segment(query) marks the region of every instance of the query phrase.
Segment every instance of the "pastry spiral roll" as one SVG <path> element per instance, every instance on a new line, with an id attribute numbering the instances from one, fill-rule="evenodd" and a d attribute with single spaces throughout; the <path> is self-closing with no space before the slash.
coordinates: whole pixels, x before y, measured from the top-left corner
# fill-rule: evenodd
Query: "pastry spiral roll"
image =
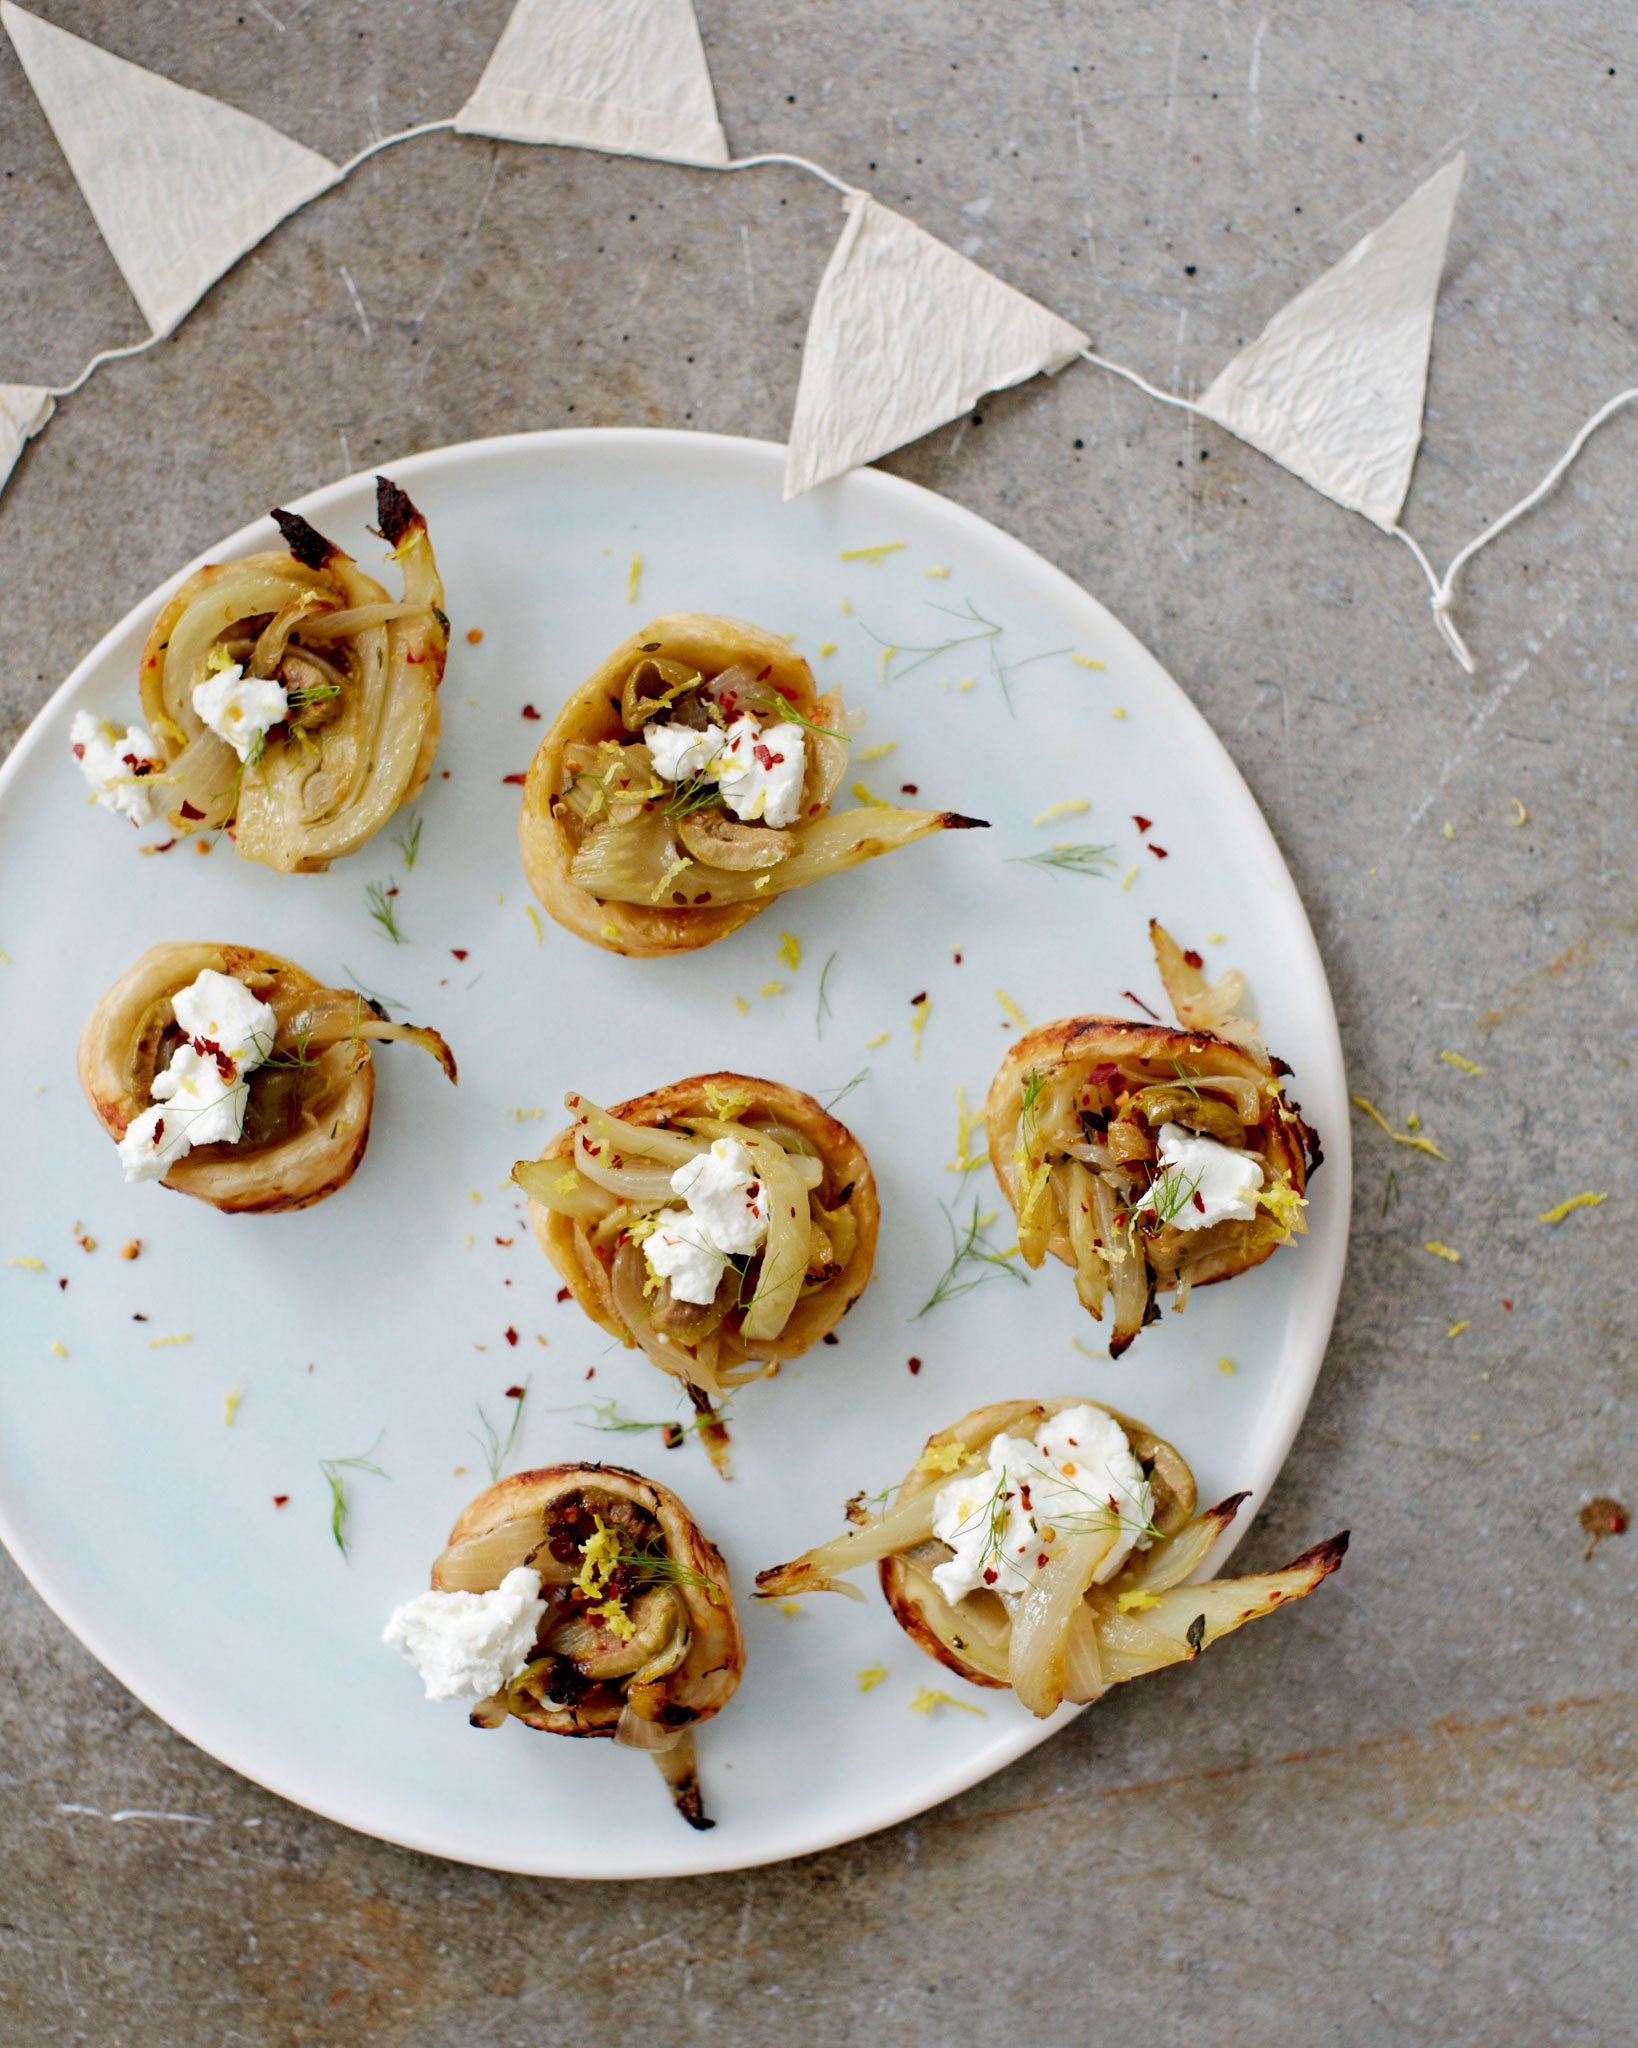
<path id="1" fill-rule="evenodd" d="M 608 951 L 645 958 L 702 948 L 740 927 L 779 895 L 938 831 L 982 824 L 957 814 L 872 805 L 832 815 L 829 805 L 847 769 L 849 730 L 840 689 L 820 696 L 810 668 L 787 641 L 754 625 L 710 614 L 673 614 L 656 619 L 621 644 L 571 697 L 543 739 L 528 772 L 518 827 L 530 887 L 558 924 Z"/>
<path id="2" fill-rule="evenodd" d="M 879 1221 L 877 1190 L 868 1159 L 854 1134 L 806 1094 L 776 1082 L 723 1072 L 692 1077 L 605 1110 L 572 1093 L 565 1100 L 576 1120 L 552 1139 L 538 1160 L 518 1162 L 512 1177 L 527 1192 L 537 1238 L 587 1316 L 708 1400 L 770 1371 L 818 1343 L 857 1300 L 871 1276 Z"/>
<path id="3" fill-rule="evenodd" d="M 701 1807 L 692 1730 L 721 1711 L 737 1689 L 744 1666 L 744 1646 L 726 1566 L 675 1492 L 635 1472 L 609 1465 L 561 1464 L 504 1477 L 463 1510 L 432 1570 L 432 1587 L 440 1593 L 488 1593 L 519 1568 L 539 1575 L 540 1619 L 521 1669 L 470 1713 L 474 1725 L 494 1728 L 512 1716 L 543 1733 L 607 1738 L 654 1755 L 683 1817 L 697 1829 L 711 1826 Z"/>
<path id="4" fill-rule="evenodd" d="M 989 1090 L 984 1115 L 991 1164 L 1016 1217 L 1021 1255 L 1035 1269 L 1049 1252 L 1074 1268 L 1079 1301 L 1099 1321 L 1112 1305 L 1111 1355 L 1119 1355 L 1157 1314 L 1156 1293 L 1174 1291 L 1181 1311 L 1192 1288 L 1226 1279 L 1262 1262 L 1305 1227 L 1307 1177 L 1322 1160 L 1318 1138 L 1283 1091 L 1287 1066 L 1266 1053 L 1254 1028 L 1235 1012 L 1243 988 L 1237 972 L 1208 989 L 1196 955 L 1184 953 L 1157 924 L 1150 929 L 1183 1028 L 1098 1016 L 1064 1019 L 1031 1030 L 1012 1046 Z"/>
<path id="5" fill-rule="evenodd" d="M 443 588 L 423 517 L 398 486 L 379 478 L 377 518 L 404 585 L 398 600 L 299 515 L 273 512 L 288 547 L 199 570 L 184 583 L 157 618 L 141 656 L 140 695 L 147 725 L 165 754 L 161 777 L 175 801 L 170 820 L 179 831 L 228 828 L 240 855 L 283 872 L 316 872 L 364 845 L 397 810 L 420 794 L 436 753 L 440 728 L 439 695 L 449 638 Z"/>
<path id="6" fill-rule="evenodd" d="M 336 1192 L 352 1177 L 366 1149 L 375 1092 L 370 1041 L 405 1040 L 422 1045 L 455 1082 L 455 1057 L 437 1031 L 385 1020 L 360 993 L 327 987 L 296 964 L 268 951 L 235 945 L 168 943 L 151 948 L 101 999 L 83 1029 L 76 1059 L 82 1089 L 97 1118 L 120 1148 L 128 1179 L 161 1178 L 164 1185 L 228 1212 L 273 1212 L 306 1208 Z"/>
<path id="7" fill-rule="evenodd" d="M 1197 1515 L 1194 1477 L 1178 1451 L 1141 1424 L 1089 1400 L 1016 1401 L 986 1405 L 931 1438 L 890 1504 L 876 1517 L 850 1503 L 851 1528 L 795 1560 L 757 1575 L 758 1597 L 780 1598 L 823 1589 L 857 1593 L 837 1576 L 872 1562 L 896 1620 L 922 1650 L 977 1686 L 1010 1688 L 1033 1714 L 1045 1718 L 1063 1702 L 1090 1703 L 1111 1686 L 1194 1657 L 1218 1637 L 1311 1591 L 1342 1562 L 1346 1532 L 1306 1553 L 1280 1572 L 1185 1585 L 1247 1497 L 1240 1493 Z"/>

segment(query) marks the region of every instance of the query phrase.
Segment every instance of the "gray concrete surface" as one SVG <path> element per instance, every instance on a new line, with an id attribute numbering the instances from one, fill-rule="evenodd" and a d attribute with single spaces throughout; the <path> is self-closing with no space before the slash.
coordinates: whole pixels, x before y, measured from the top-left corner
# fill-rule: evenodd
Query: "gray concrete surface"
<path id="1" fill-rule="evenodd" d="M 1116 1697 L 1007 1773 L 915 1824 L 799 1864 L 736 1877 L 620 1888 L 523 1881 L 425 1861 L 317 1822 L 214 1767 L 134 1704 L 0 1561 L 0 2042 L 433 2048 L 668 2040 L 985 2048 L 1004 2043 L 1615 2044 L 1634 2038 L 1634 1535 L 1585 1557 L 1576 1511 L 1593 1495 L 1638 1496 L 1632 1331 L 1634 418 L 1611 428 L 1552 502 L 1475 566 L 1463 611 L 1482 669 L 1469 680 L 1437 647 L 1408 555 L 1218 432 L 1196 429 L 1084 367 L 997 399 L 889 463 L 1012 530 L 1096 591 L 1151 644 L 1223 735 L 1266 809 L 1305 895 L 1333 981 L 1356 1089 L 1437 1134 L 1448 1164 L 1404 1151 L 1361 1123 L 1354 1249 L 1332 1351 L 1298 1447 L 1243 1557 L 1268 1563 L 1342 1522 L 1356 1533 L 1343 1577 L 1293 1625 L 1243 1638 L 1211 1687 L 1178 1673 Z M 1611 0 L 1135 4 L 699 0 L 724 120 L 737 148 L 796 148 L 851 176 L 1084 325 L 1119 358 L 1195 388 L 1321 263 L 1337 256 L 1459 138 L 1472 157 L 1450 256 L 1410 523 L 1440 560 L 1538 476 L 1587 410 L 1633 377 L 1636 31 Z M 27 455 L 1 507 L 0 739 L 8 740 L 102 630 L 179 562 L 257 510 L 383 456 L 524 426 L 658 422 L 779 437 L 791 403 L 807 303 L 838 224 L 832 196 L 793 172 L 735 178 L 439 136 L 391 154 L 270 238 L 156 354 L 103 372 Z M 459 103 L 504 19 L 506 0 L 35 0 L 49 19 L 263 115 L 331 155 Z M 140 328 L 9 50 L 0 49 L 0 375 L 60 377 Z M 209 1825 L 112 1824 L 59 1811 L 60 1800 L 189 1811 Z M 1584 1187 L 1613 1198 L 1548 1229 L 1537 1212 Z M 1419 1249 L 1432 1236 L 1462 1247 L 1459 1267 Z"/>

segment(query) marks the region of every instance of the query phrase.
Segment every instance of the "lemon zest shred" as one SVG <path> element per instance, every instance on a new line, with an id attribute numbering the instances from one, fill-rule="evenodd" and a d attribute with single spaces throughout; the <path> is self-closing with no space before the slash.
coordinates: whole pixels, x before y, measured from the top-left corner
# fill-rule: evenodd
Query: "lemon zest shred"
<path id="1" fill-rule="evenodd" d="M 611 923 L 605 922 L 601 928 L 601 936 L 607 940 L 617 941 L 620 935 L 617 927 Z"/>
<path id="2" fill-rule="evenodd" d="M 617 1532 L 607 1527 L 600 1514 L 594 1514 L 594 1532 L 581 1547 L 582 1562 L 573 1582 L 575 1590 L 593 1600 L 601 1596 L 619 1561 L 620 1542 Z"/>
<path id="3" fill-rule="evenodd" d="M 1227 935 L 1219 932 L 1215 932 L 1207 934 L 1207 942 L 1213 944 L 1222 944 L 1227 942 Z"/>
<path id="4" fill-rule="evenodd" d="M 1437 1240 L 1424 1241 L 1423 1248 L 1426 1252 L 1452 1263 L 1461 1263 L 1461 1255 L 1459 1251 Z"/>
<path id="5" fill-rule="evenodd" d="M 1439 1056 L 1442 1061 L 1472 1076 L 1481 1076 L 1484 1071 L 1483 1066 L 1452 1050 L 1445 1049 L 1440 1052 Z"/>
<path id="6" fill-rule="evenodd" d="M 610 1632 L 628 1643 L 636 1634 L 636 1625 L 626 1609 L 623 1600 L 618 1597 L 612 1597 L 589 1608 L 588 1612 L 597 1617 Z"/>
<path id="7" fill-rule="evenodd" d="M 1607 1194 L 1588 1191 L 1567 1199 L 1539 1216 L 1538 1221 L 1544 1224 L 1557 1224 L 1578 1208 L 1596 1206 L 1608 1199 Z"/>
<path id="8" fill-rule="evenodd" d="M 1038 827 L 1059 816 L 1090 812 L 1091 806 L 1087 800 L 1071 799 L 1051 805 L 1033 820 L 1034 825 Z"/>
<path id="9" fill-rule="evenodd" d="M 856 1674 L 857 1683 L 861 1693 L 867 1693 L 885 1681 L 889 1675 L 887 1668 L 879 1662 L 866 1667 Z"/>
<path id="10" fill-rule="evenodd" d="M 994 991 L 996 998 L 1005 1012 L 1023 1030 L 1029 1029 L 1027 1018 L 1019 1007 L 1002 988 L 997 987 Z"/>
<path id="11" fill-rule="evenodd" d="M 921 1056 L 921 1043 L 930 1010 L 930 999 L 924 996 L 920 1001 L 912 1005 L 911 1027 L 913 1043 L 913 1061 L 919 1063 Z"/>
<path id="12" fill-rule="evenodd" d="M 801 942 L 800 937 L 782 929 L 781 942 L 777 956 L 783 965 L 793 971 L 798 970 L 801 953 Z"/>
<path id="13" fill-rule="evenodd" d="M 1235 1375 L 1236 1368 L 1232 1360 L 1225 1355 L 1217 1360 L 1217 1367 L 1219 1371 L 1229 1376 Z"/>
<path id="14" fill-rule="evenodd" d="M 1257 1192 L 1255 1199 L 1256 1206 L 1266 1209 L 1289 1238 L 1294 1229 L 1307 1230 L 1301 1215 L 1307 1204 L 1307 1198 L 1297 1192 L 1288 1179 L 1281 1177 Z"/>
<path id="15" fill-rule="evenodd" d="M 851 792 L 857 801 L 863 805 L 874 807 L 889 807 L 884 800 L 875 795 L 861 782 L 855 782 L 851 787 Z"/>
<path id="16" fill-rule="evenodd" d="M 1102 671 L 1106 665 L 1101 661 L 1093 658 L 1074 654 L 1071 658 L 1073 664 L 1089 670 Z"/>
<path id="17" fill-rule="evenodd" d="M 852 615 L 852 608 L 850 598 L 844 594 L 840 602 L 840 608 L 845 615 Z"/>
<path id="18" fill-rule="evenodd" d="M 1120 1613 L 1142 1612 L 1161 1604 L 1159 1595 L 1141 1588 L 1136 1588 L 1117 1594 L 1115 1600 Z"/>
<path id="19" fill-rule="evenodd" d="M 889 680 L 889 667 L 898 650 L 896 645 L 890 645 L 883 648 L 878 661 L 878 683 L 885 688 Z"/>
<path id="20" fill-rule="evenodd" d="M 51 1346 L 52 1355 L 65 1359 L 69 1354 L 66 1347 L 58 1340 L 54 1340 Z"/>
<path id="21" fill-rule="evenodd" d="M 1528 821 L 1529 814 L 1521 801 L 1515 797 L 1508 800 L 1517 815 L 1511 821 L 1515 828 L 1524 826 Z"/>
<path id="22" fill-rule="evenodd" d="M 224 1427 L 232 1427 L 243 1395 L 244 1383 L 242 1378 L 224 1398 Z"/>
<path id="23" fill-rule="evenodd" d="M 475 1189 L 469 1189 L 469 1200 L 475 1204 L 481 1203 L 481 1194 Z"/>
<path id="24" fill-rule="evenodd" d="M 534 905 L 528 905 L 526 910 L 534 929 L 537 945 L 543 944 L 544 935 L 543 928 L 538 911 Z"/>
<path id="25" fill-rule="evenodd" d="M 871 1050 L 878 1048 L 888 1042 L 891 1037 L 891 1031 L 882 1033 L 865 1043 L 864 1049 Z"/>
<path id="26" fill-rule="evenodd" d="M 736 994 L 734 1000 L 737 1010 L 742 1017 L 749 1014 L 749 1005 L 743 997 Z"/>
<path id="27" fill-rule="evenodd" d="M 945 1705 L 985 1718 L 985 1710 L 973 1704 L 959 1700 L 942 1691 L 925 1687 L 919 1687 L 908 1704 L 908 1711 L 929 1716 L 938 1706 Z"/>
<path id="28" fill-rule="evenodd" d="M 689 856 L 679 855 L 675 860 L 670 861 L 652 889 L 650 897 L 651 903 L 658 905 L 665 894 L 670 891 L 672 885 L 680 874 L 694 863 Z"/>
<path id="29" fill-rule="evenodd" d="M 636 603 L 643 566 L 643 559 L 640 553 L 636 553 L 631 559 L 628 575 L 627 594 L 628 605 Z"/>
<path id="30" fill-rule="evenodd" d="M 887 557 L 906 548 L 907 544 L 903 542 L 895 542 L 842 551 L 837 558 L 843 562 L 862 561 L 879 566 Z"/>
<path id="31" fill-rule="evenodd" d="M 958 693 L 965 694 L 974 689 L 977 681 L 977 677 L 970 677 L 960 684 Z"/>
<path id="32" fill-rule="evenodd" d="M 963 1087 L 958 1086 L 955 1091 L 958 1121 L 957 1157 L 946 1165 L 945 1171 L 964 1174 L 983 1165 L 987 1155 L 972 1153 L 970 1149 L 971 1132 L 981 1120 L 981 1113 L 969 1110 Z"/>
<path id="33" fill-rule="evenodd" d="M 539 1107 L 525 1109 L 517 1106 L 514 1110 L 514 1119 L 516 1123 L 520 1124 L 526 1121 L 540 1120 L 544 1114 L 544 1110 Z"/>
<path id="34" fill-rule="evenodd" d="M 928 1446 L 917 1459 L 915 1470 L 928 1475 L 947 1475 L 954 1472 L 975 1454 L 959 1443 Z"/>
<path id="35" fill-rule="evenodd" d="M 765 999 L 770 999 L 784 993 L 784 985 L 778 981 L 770 981 L 762 986 L 758 994 Z"/>
<path id="36" fill-rule="evenodd" d="M 1447 1339 L 1452 1339 L 1464 1332 L 1471 1326 L 1471 1319 L 1464 1319 L 1453 1324 L 1447 1331 Z"/>
<path id="37" fill-rule="evenodd" d="M 781 1603 L 781 1612 L 788 1616 L 796 1616 L 802 1612 L 801 1603 L 795 1600 L 789 1600 Z"/>
<path id="38" fill-rule="evenodd" d="M 1453 822 L 1447 820 L 1443 827 L 1443 835 L 1447 840 L 1454 841 L 1458 836 Z"/>
<path id="39" fill-rule="evenodd" d="M 1129 891 L 1139 872 L 1138 865 L 1133 865 L 1128 870 L 1120 886 L 1123 892 Z"/>
<path id="40" fill-rule="evenodd" d="M 45 1262 L 37 1258 L 28 1256 L 10 1257 L 6 1262 L 8 1266 L 34 1271 L 46 1271 Z"/>
<path id="41" fill-rule="evenodd" d="M 723 1121 L 730 1122 L 737 1120 L 750 1104 L 752 1097 L 745 1092 L 725 1087 L 713 1080 L 708 1080 L 703 1087 L 707 1103 L 714 1116 Z"/>
<path id="42" fill-rule="evenodd" d="M 1127 712 L 1124 707 L 1118 707 L 1111 710 L 1110 714 L 1113 719 L 1124 721 L 1127 717 Z"/>
<path id="43" fill-rule="evenodd" d="M 936 564 L 925 569 L 923 573 L 925 577 L 937 580 L 947 580 L 951 574 L 950 567 Z"/>
<path id="44" fill-rule="evenodd" d="M 193 1341 L 192 1333 L 176 1333 L 149 1340 L 147 1348 L 154 1349 L 188 1344 Z"/>
<path id="45" fill-rule="evenodd" d="M 895 751 L 899 743 L 895 741 L 889 741 L 872 746 L 862 751 L 858 757 L 861 763 L 868 763 L 885 757 Z"/>
<path id="46" fill-rule="evenodd" d="M 823 658 L 837 653 L 837 643 L 829 641 L 820 642 L 818 652 Z"/>
<path id="47" fill-rule="evenodd" d="M 1368 1115 L 1394 1141 L 1443 1160 L 1448 1158 L 1430 1139 L 1412 1134 L 1419 1126 L 1419 1119 L 1411 1118 L 1406 1121 L 1412 1128 L 1403 1133 L 1395 1131 L 1381 1111 L 1366 1098 L 1354 1094 L 1350 1100 Z"/>

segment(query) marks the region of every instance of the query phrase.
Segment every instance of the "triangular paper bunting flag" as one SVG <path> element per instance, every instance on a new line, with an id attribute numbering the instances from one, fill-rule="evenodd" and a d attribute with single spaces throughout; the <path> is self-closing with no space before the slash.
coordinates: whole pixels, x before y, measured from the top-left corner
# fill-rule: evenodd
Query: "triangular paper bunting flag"
<path id="1" fill-rule="evenodd" d="M 982 395 L 1061 368 L 1088 345 L 1082 332 L 863 193 L 851 193 L 843 202 L 849 217 L 821 280 L 808 327 L 789 441 L 784 493 L 788 499 L 917 438 L 966 412 Z"/>
<path id="2" fill-rule="evenodd" d="M 45 425 L 55 409 L 55 401 L 51 393 L 43 388 L 26 385 L 0 384 L 0 490 L 4 487 L 27 441 Z"/>
<path id="3" fill-rule="evenodd" d="M 160 77 L 0 0 L 0 17 L 118 267 L 156 336 L 169 333 L 211 285 L 282 218 L 337 181 L 338 167 L 249 115 Z"/>
<path id="4" fill-rule="evenodd" d="M 1390 531 L 1397 523 L 1419 447 L 1434 314 L 1454 206 L 1466 162 L 1460 154 L 1419 188 L 1392 216 L 1274 316 L 1257 340 L 1232 360 L 1198 401 L 1196 408 L 1336 501 Z"/>
<path id="5" fill-rule="evenodd" d="M 530 143 L 551 143 L 702 165 L 725 165 L 729 155 L 691 0 L 519 0 L 473 94 L 455 119 L 455 130 Z"/>

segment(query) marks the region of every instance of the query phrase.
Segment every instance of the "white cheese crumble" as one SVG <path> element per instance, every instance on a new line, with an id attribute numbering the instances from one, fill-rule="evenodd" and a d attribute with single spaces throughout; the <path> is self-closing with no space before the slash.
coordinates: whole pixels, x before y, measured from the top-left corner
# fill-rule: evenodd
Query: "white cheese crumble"
<path id="1" fill-rule="evenodd" d="M 405 1656 L 424 1680 L 428 1700 L 487 1699 L 525 1668 L 545 1612 L 539 1572 L 523 1565 L 507 1573 L 498 1588 L 481 1593 L 429 1590 L 396 1608 L 385 1627 L 382 1641 Z"/>
<path id="2" fill-rule="evenodd" d="M 772 827 L 787 827 L 797 820 L 805 771 L 805 734 L 802 726 L 788 721 L 764 727 L 752 714 L 744 714 L 732 721 L 725 734 L 712 729 L 704 732 L 674 724 L 645 726 L 643 736 L 657 775 L 671 781 L 693 778 L 718 782 L 724 803 L 742 820 L 760 820 Z"/>
<path id="3" fill-rule="evenodd" d="M 150 824 L 161 806 L 158 791 L 151 779 L 163 771 L 167 763 L 150 735 L 139 725 L 120 730 L 83 708 L 75 713 L 70 730 L 71 748 L 100 807 L 129 818 L 137 828 Z"/>
<path id="4" fill-rule="evenodd" d="M 670 1281 L 673 1298 L 700 1306 L 712 1302 L 729 1257 L 753 1254 L 767 1240 L 767 1199 L 749 1149 L 737 1139 L 718 1139 L 709 1150 L 684 1163 L 671 1175 L 671 1188 L 688 1206 L 661 1211 L 653 1231 L 642 1241 L 649 1272 Z"/>
<path id="5" fill-rule="evenodd" d="M 288 716 L 288 694 L 276 680 L 247 677 L 241 664 L 230 664 L 195 686 L 192 693 L 193 708 L 209 729 L 233 747 L 241 761 L 246 760 L 271 727 Z"/>
<path id="6" fill-rule="evenodd" d="M 935 1503 L 934 1536 L 951 1547 L 955 1556 L 933 1570 L 934 1582 L 952 1604 L 979 1588 L 996 1592 L 1011 1605 L 1030 1589 L 1063 1534 L 1114 1530 L 1115 1541 L 1092 1575 L 1099 1584 L 1115 1576 L 1134 1549 L 1148 1549 L 1153 1493 L 1119 1423 L 1097 1407 L 1079 1403 L 1042 1423 L 1034 1441 L 1002 1434 L 991 1441 L 986 1470 L 953 1479 L 940 1489 Z"/>
<path id="7" fill-rule="evenodd" d="M 1163 1202 L 1171 1227 L 1186 1231 L 1200 1230 L 1225 1220 L 1249 1221 L 1256 1215 L 1256 1194 L 1264 1185 L 1263 1169 L 1255 1156 L 1171 1122 L 1160 1127 L 1157 1136 L 1161 1167 L 1155 1182 L 1134 1209 L 1156 1211 L 1157 1202 Z"/>
<path id="8" fill-rule="evenodd" d="M 195 1145 L 240 1140 L 248 1099 L 248 1078 L 271 1054 L 278 1021 L 273 1010 L 236 978 L 206 968 L 193 983 L 171 999 L 176 1022 L 184 1037 L 168 1067 L 155 1076 L 152 1086 L 153 1105 L 132 1120 L 117 1147 L 127 1183 L 160 1178 Z"/>

